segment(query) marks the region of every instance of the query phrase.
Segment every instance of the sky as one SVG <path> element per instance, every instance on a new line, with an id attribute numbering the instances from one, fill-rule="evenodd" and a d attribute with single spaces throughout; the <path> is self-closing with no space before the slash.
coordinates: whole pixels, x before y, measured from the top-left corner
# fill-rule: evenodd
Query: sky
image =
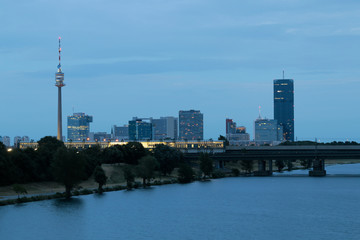
<path id="1" fill-rule="evenodd" d="M 281 77 L 284 69 L 286 78 L 294 79 L 295 99 L 295 136 L 297 140 L 343 141 L 348 140 L 360 141 L 360 132 L 358 104 L 360 100 L 360 2 L 353 0 L 338 1 L 332 0 L 264 0 L 250 1 L 228 0 L 131 0 L 76 0 L 51 1 L 47 0 L 19 1 L 2 0 L 0 11 L 0 113 L 0 136 L 26 136 L 36 140 L 46 136 L 57 136 L 57 89 L 54 85 L 58 61 L 58 36 L 62 37 L 62 69 L 65 74 L 65 85 L 63 89 L 63 135 L 66 135 L 67 116 L 75 112 L 82 112 L 93 116 L 91 132 L 110 131 L 112 125 L 124 125 L 134 116 L 144 117 L 178 116 L 178 110 L 200 110 L 204 115 L 204 137 L 216 139 L 220 134 L 225 135 L 225 118 L 231 118 L 240 126 L 245 126 L 253 139 L 254 120 L 259 116 L 259 105 L 262 117 L 273 118 L 273 80 Z"/>

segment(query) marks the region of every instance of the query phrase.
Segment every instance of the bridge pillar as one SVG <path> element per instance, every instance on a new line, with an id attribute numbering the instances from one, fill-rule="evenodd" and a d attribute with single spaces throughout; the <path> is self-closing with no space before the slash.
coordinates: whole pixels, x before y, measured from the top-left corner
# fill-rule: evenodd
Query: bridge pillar
<path id="1" fill-rule="evenodd" d="M 309 176 L 326 176 L 325 164 L 325 160 L 323 159 L 317 159 L 313 160 L 313 170 L 311 171 L 309 171 Z"/>
<path id="2" fill-rule="evenodd" d="M 272 170 L 273 165 L 273 161 L 272 160 L 268 160 L 269 170 L 268 169 L 269 175 L 272 175 L 273 173 L 273 168 Z"/>
<path id="3" fill-rule="evenodd" d="M 270 159 L 268 163 L 269 163 L 269 169 L 271 169 L 271 171 L 266 169 L 266 160 L 258 160 L 258 171 L 255 171 L 254 174 L 256 176 L 268 176 L 272 175 L 272 162 Z M 271 162 L 271 166 L 270 164 Z"/>
<path id="4" fill-rule="evenodd" d="M 224 161 L 222 160 L 218 160 L 217 162 L 216 160 L 215 167 L 218 169 L 223 169 L 225 164 L 224 165 Z"/>

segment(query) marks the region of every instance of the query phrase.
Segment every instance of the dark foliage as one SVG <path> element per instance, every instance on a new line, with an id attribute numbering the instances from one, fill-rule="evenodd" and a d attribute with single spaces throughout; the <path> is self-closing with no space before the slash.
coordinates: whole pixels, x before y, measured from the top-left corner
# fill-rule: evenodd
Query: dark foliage
<path id="1" fill-rule="evenodd" d="M 183 159 L 183 154 L 178 150 L 174 148 L 162 144 L 156 145 L 154 151 L 154 156 L 157 160 L 159 162 L 159 166 L 160 172 L 164 175 L 171 174 L 174 168 L 178 166 L 181 161 L 182 163 Z"/>
<path id="2" fill-rule="evenodd" d="M 94 171 L 94 178 L 95 180 L 98 184 L 98 190 L 101 194 L 103 191 L 102 186 L 106 184 L 107 180 L 107 178 L 104 171 L 101 166 L 97 166 Z"/>
<path id="3" fill-rule="evenodd" d="M 85 165 L 85 161 L 82 155 L 77 152 L 76 150 L 72 149 L 68 149 L 64 147 L 60 147 L 56 152 L 53 160 L 51 165 L 54 178 L 56 181 L 65 186 L 65 192 L 67 198 L 71 197 L 71 191 L 83 178 Z"/>
<path id="4" fill-rule="evenodd" d="M 188 164 L 182 163 L 179 168 L 178 171 L 178 181 L 181 183 L 188 183 L 193 181 L 194 179 L 195 174 L 193 170 Z"/>
<path id="5" fill-rule="evenodd" d="M 211 175 L 214 169 L 213 165 L 213 161 L 210 157 L 208 153 L 201 153 L 199 159 L 200 157 L 200 169 L 204 175 L 204 177 L 209 176 Z"/>

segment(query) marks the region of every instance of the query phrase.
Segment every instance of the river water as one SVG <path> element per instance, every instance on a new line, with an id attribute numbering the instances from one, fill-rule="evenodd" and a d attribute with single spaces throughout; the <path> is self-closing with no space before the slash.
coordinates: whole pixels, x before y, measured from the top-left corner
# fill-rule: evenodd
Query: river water
<path id="1" fill-rule="evenodd" d="M 102 195 L 91 195 L 76 197 L 68 201 L 59 199 L 0 207 L 0 239 L 87 239 L 188 239 L 287 239 L 360 239 L 360 176 L 349 176 L 336 175 L 341 173 L 360 174 L 360 164 L 327 166 L 329 176 L 320 178 L 306 177 L 307 171 L 294 171 L 295 176 L 276 175 L 272 177 L 249 177 L 227 178 L 181 185 L 181 184 L 168 185 L 130 191 L 109 192 Z"/>

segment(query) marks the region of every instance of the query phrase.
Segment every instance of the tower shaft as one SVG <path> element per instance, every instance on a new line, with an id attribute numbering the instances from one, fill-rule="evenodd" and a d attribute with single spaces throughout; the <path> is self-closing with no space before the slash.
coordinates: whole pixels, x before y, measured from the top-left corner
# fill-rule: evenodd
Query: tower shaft
<path id="1" fill-rule="evenodd" d="M 58 115 L 57 132 L 57 139 L 60 141 L 62 141 L 62 100 L 61 91 L 61 87 L 58 87 Z"/>

